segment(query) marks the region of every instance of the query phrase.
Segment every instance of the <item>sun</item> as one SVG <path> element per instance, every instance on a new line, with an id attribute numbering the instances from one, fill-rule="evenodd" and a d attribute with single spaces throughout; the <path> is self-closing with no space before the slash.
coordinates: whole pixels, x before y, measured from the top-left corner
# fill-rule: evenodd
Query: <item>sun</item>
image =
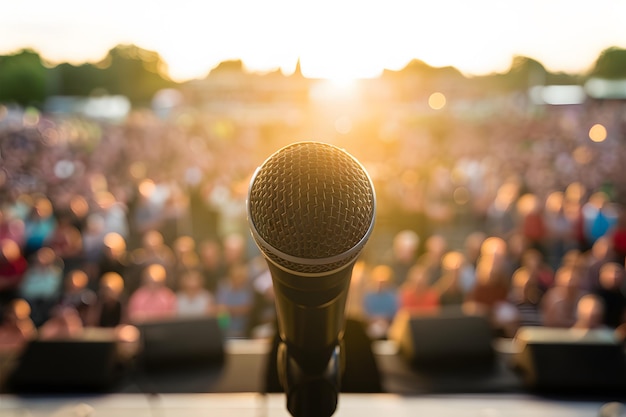
<path id="1" fill-rule="evenodd" d="M 353 77 L 338 77 L 317 79 L 314 85 L 312 86 L 310 94 L 314 101 L 319 102 L 329 102 L 346 104 L 346 103 L 355 101 L 357 99 L 359 90 L 358 87 L 357 79 Z"/>

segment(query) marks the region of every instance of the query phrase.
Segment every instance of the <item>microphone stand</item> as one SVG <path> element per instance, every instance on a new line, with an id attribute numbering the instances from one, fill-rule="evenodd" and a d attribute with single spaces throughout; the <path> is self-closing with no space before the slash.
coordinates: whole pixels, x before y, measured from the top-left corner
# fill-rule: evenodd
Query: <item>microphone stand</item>
<path id="1" fill-rule="evenodd" d="M 294 417 L 329 417 L 336 411 L 340 389 L 341 377 L 344 365 L 342 343 L 340 342 L 326 351 L 304 351 L 297 349 L 280 340 L 277 355 L 278 377 L 286 395 L 288 412 Z"/>

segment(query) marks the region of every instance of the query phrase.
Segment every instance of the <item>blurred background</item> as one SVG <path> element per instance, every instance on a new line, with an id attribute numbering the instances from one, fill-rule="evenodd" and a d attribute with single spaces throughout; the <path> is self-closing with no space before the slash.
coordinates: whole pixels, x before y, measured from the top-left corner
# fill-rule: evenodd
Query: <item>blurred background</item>
<path id="1" fill-rule="evenodd" d="M 347 313 L 363 321 L 372 340 L 386 340 L 397 314 L 433 315 L 446 306 L 460 306 L 487 317 L 495 337 L 513 338 L 521 326 L 603 329 L 622 342 L 625 336 L 626 175 L 626 34 L 619 19 L 626 11 L 620 2 L 529 1 L 504 5 L 497 1 L 416 3 L 398 1 L 311 3 L 234 1 L 226 4 L 190 2 L 111 2 L 101 5 L 59 1 L 0 5 L 0 301 L 1 305 L 0 352 L 18 354 L 31 340 L 78 337 L 91 328 L 113 328 L 118 338 L 132 337 L 132 327 L 150 322 L 201 316 L 216 317 L 226 339 L 268 339 L 275 333 L 271 278 L 249 234 L 244 208 L 252 171 L 280 147 L 301 140 L 320 140 L 345 148 L 366 167 L 376 186 L 378 212 L 374 233 L 354 272 Z"/>

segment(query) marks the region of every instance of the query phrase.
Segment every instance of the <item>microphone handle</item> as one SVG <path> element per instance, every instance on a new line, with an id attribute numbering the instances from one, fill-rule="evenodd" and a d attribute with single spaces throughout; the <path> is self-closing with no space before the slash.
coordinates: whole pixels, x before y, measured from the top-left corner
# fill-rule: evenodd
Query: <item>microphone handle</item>
<path id="1" fill-rule="evenodd" d="M 287 409 L 293 417 L 330 417 L 336 412 L 341 383 L 341 379 L 345 365 L 343 343 L 343 337 L 345 326 L 345 309 L 354 261 L 333 274 L 316 277 L 301 276 L 288 273 L 268 262 L 273 281 L 280 339 L 277 357 L 277 370 L 280 383 L 286 393 Z"/>
<path id="2" fill-rule="evenodd" d="M 286 343 L 282 342 L 278 346 L 277 369 L 280 380 L 286 395 L 286 405 L 288 410 L 293 417 L 331 417 L 337 409 L 342 374 L 343 354 L 343 342 L 334 348 L 329 358 L 324 372 L 315 374 L 304 372 L 299 363 L 292 355 Z"/>
<path id="3" fill-rule="evenodd" d="M 315 277 L 305 277 L 288 273 L 268 262 L 273 281 L 280 339 L 289 346 L 290 355 L 297 360 L 306 372 L 313 373 L 323 372 L 332 353 L 343 337 L 345 322 L 345 309 L 354 262 L 344 268 L 330 275 Z"/>

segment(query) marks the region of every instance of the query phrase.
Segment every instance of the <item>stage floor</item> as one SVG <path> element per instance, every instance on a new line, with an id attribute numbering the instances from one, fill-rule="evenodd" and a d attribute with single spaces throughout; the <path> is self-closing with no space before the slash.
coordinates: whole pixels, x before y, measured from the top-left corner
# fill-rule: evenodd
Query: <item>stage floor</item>
<path id="1" fill-rule="evenodd" d="M 240 394 L 161 394 L 155 395 L 123 394 L 77 397 L 19 397 L 8 395 L 0 396 L 0 416 L 5 417 L 194 417 L 198 416 L 225 417 L 288 417 L 284 396 L 280 394 Z M 497 417 L 501 416 L 512 417 L 616 417 L 625 415 L 622 403 L 560 401 L 542 399 L 526 395 L 435 395 L 404 397 L 392 394 L 365 395 L 361 394 L 341 394 L 335 417 L 421 416 L 436 417 Z"/>

